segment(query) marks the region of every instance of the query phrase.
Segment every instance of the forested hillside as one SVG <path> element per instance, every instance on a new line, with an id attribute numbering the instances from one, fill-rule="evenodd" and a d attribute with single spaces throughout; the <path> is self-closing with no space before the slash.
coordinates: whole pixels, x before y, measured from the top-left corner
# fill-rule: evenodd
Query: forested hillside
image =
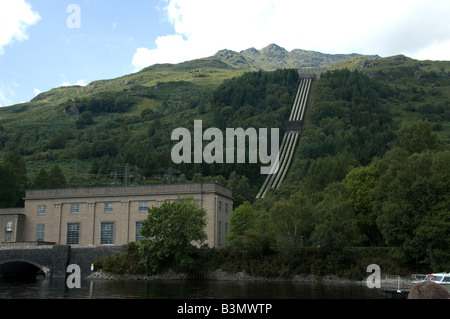
<path id="1" fill-rule="evenodd" d="M 450 62 L 418 61 L 401 56 L 384 58 L 357 57 L 336 63 L 313 84 L 312 102 L 307 110 L 301 138 L 290 170 L 281 188 L 258 201 L 252 202 L 265 177 L 259 173 L 259 164 L 174 164 L 171 159 L 171 149 L 176 142 L 171 140 L 171 130 L 181 126 L 193 132 L 194 120 L 203 120 L 203 127 L 281 128 L 287 119 L 294 100 L 299 78 L 297 70 L 255 71 L 239 70 L 222 61 L 209 58 L 175 65 L 155 65 L 135 74 L 112 80 L 94 82 L 85 87 L 58 88 L 41 94 L 31 102 L 0 109 L 0 207 L 20 206 L 25 189 L 42 188 L 214 181 L 232 188 L 235 197 L 228 254 L 229 267 L 265 275 L 285 274 L 293 271 L 313 273 L 351 271 L 356 267 L 354 247 L 390 247 L 376 252 L 380 258 L 409 266 L 426 266 L 440 271 L 450 268 L 450 196 Z"/>
<path id="2" fill-rule="evenodd" d="M 397 59 L 383 61 L 397 64 L 397 68 L 373 68 L 368 72 L 360 68 L 336 70 L 327 72 L 316 85 L 313 106 L 308 112 L 307 119 L 293 165 L 281 190 L 256 203 L 253 208 L 254 214 L 264 216 L 268 212 L 274 228 L 273 242 L 279 250 L 292 249 L 300 242 L 315 246 L 319 245 L 329 251 L 338 251 L 348 247 L 389 247 L 393 257 L 400 263 L 407 265 L 427 265 L 437 271 L 448 269 L 450 260 L 448 249 L 450 245 L 450 164 L 449 123 L 450 117 L 449 91 L 450 80 L 448 67 L 428 72 L 420 69 L 421 63 L 411 66 L 411 61 L 404 60 L 406 67 L 399 66 Z M 256 217 L 254 227 L 259 227 Z"/>
<path id="3" fill-rule="evenodd" d="M 201 80 L 185 81 L 185 80 L 158 82 L 151 86 L 135 84 L 136 78 L 126 79 L 127 84 L 123 90 L 100 90 L 92 94 L 67 97 L 73 89 L 88 91 L 89 88 L 67 88 L 69 94 L 56 96 L 66 89 L 56 89 L 52 95 L 50 92 L 39 96 L 29 103 L 4 110 L 2 129 L 0 132 L 1 154 L 4 154 L 5 166 L 11 153 L 28 164 L 24 166 L 25 172 L 21 172 L 20 192 L 16 192 L 18 204 L 25 188 L 66 187 L 214 181 L 235 189 L 236 204 L 252 199 L 264 177 L 259 174 L 259 167 L 250 164 L 176 164 L 171 161 L 171 150 L 175 142 L 171 140 L 171 132 L 179 126 L 193 131 L 194 119 L 203 120 L 203 127 L 280 127 L 288 116 L 298 84 L 298 72 L 292 69 L 273 71 L 241 72 L 219 64 L 224 67 L 217 69 L 191 69 L 194 66 L 210 67 L 210 61 L 200 61 L 185 67 Z M 206 79 L 212 74 L 224 72 L 226 79 L 216 86 Z M 57 171 L 63 178 L 46 178 L 52 172 Z M 2 206 L 12 205 L 10 201 Z"/>

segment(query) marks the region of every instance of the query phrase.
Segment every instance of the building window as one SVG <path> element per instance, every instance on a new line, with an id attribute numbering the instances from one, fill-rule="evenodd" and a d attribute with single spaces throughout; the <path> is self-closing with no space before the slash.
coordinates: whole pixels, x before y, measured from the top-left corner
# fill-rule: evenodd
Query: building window
<path id="1" fill-rule="evenodd" d="M 157 200 L 156 203 L 157 206 L 162 206 L 160 205 L 164 204 L 165 200 Z"/>
<path id="2" fill-rule="evenodd" d="M 229 203 L 225 203 L 225 214 L 228 214 L 229 212 Z"/>
<path id="3" fill-rule="evenodd" d="M 225 230 L 224 228 L 225 235 L 227 235 L 229 231 L 228 228 L 228 223 L 225 223 Z"/>
<path id="4" fill-rule="evenodd" d="M 107 213 L 112 213 L 113 211 L 113 203 L 104 203 L 104 212 Z"/>
<path id="5" fill-rule="evenodd" d="M 73 214 L 78 214 L 79 212 L 79 204 L 71 204 L 70 209 L 70 213 Z"/>
<path id="6" fill-rule="evenodd" d="M 220 214 L 222 211 L 222 201 L 219 201 L 219 207 L 218 208 Z"/>
<path id="7" fill-rule="evenodd" d="M 45 224 L 37 224 L 36 229 L 36 240 L 39 241 L 44 241 L 45 233 Z"/>
<path id="8" fill-rule="evenodd" d="M 220 220 L 218 223 L 218 244 L 221 245 L 222 245 L 222 223 Z"/>
<path id="9" fill-rule="evenodd" d="M 67 226 L 67 244 L 70 245 L 78 245 L 79 243 L 80 227 L 80 223 L 68 223 Z"/>
<path id="10" fill-rule="evenodd" d="M 46 205 L 38 205 L 38 215 L 45 215 L 46 213 Z"/>
<path id="11" fill-rule="evenodd" d="M 114 244 L 114 222 L 105 222 L 101 223 L 101 233 L 100 244 L 105 245 L 109 245 Z"/>
<path id="12" fill-rule="evenodd" d="M 8 221 L 6 224 L 6 231 L 5 242 L 11 242 L 13 226 L 13 222 L 12 221 Z"/>
<path id="13" fill-rule="evenodd" d="M 147 238 L 141 234 L 142 223 L 141 221 L 137 221 L 136 224 L 136 229 L 135 240 L 136 242 L 140 240 Z"/>
<path id="14" fill-rule="evenodd" d="M 139 202 L 139 212 L 148 212 L 148 202 Z"/>

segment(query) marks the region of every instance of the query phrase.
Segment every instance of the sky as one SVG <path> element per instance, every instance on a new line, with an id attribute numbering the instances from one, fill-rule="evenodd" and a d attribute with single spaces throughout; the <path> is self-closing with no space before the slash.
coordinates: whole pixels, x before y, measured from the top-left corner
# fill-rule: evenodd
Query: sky
<path id="1" fill-rule="evenodd" d="M 419 60 L 450 60 L 450 0 L 381 0 L 375 1 L 353 0 L 134 0 L 0 0 L 0 108 L 29 101 L 38 94 L 60 86 L 75 85 L 86 85 L 93 81 L 114 78 L 138 71 L 147 66 L 159 63 L 176 63 L 211 56 L 223 49 L 239 51 L 253 47 L 260 50 L 273 42 L 289 51 L 296 49 L 312 50 L 330 54 L 347 53 L 376 54 L 385 57 L 400 54 Z"/>

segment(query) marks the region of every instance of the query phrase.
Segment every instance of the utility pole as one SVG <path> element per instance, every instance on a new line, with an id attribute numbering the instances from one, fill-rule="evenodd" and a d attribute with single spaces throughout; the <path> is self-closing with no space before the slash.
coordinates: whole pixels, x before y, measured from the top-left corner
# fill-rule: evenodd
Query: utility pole
<path id="1" fill-rule="evenodd" d="M 124 182 L 125 186 L 128 186 L 129 185 L 130 173 L 130 167 L 128 163 L 125 164 L 124 173 Z"/>

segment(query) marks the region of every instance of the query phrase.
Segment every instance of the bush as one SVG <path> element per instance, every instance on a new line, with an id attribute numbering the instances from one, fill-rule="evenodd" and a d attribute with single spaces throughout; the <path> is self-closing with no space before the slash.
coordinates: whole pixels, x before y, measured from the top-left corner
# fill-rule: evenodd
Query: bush
<path id="1" fill-rule="evenodd" d="M 139 247 L 139 243 L 129 243 L 128 248 L 126 253 L 116 254 L 111 255 L 107 257 L 103 257 L 99 259 L 95 262 L 96 268 L 112 274 L 146 274 L 147 270 L 145 266 L 141 264 L 140 260 Z"/>

